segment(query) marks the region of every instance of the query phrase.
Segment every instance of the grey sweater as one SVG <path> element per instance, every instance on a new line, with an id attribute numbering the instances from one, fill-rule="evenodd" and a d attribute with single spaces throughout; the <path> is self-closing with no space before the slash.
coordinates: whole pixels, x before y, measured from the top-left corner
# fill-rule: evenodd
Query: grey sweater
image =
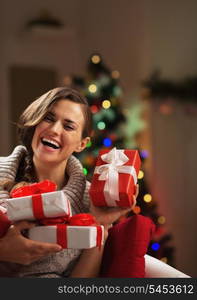
<path id="1" fill-rule="evenodd" d="M 65 249 L 58 253 L 46 257 L 27 266 L 25 266 L 18 264 L 3 262 L 0 261 L 0 277 L 67 277 L 77 261 L 81 253 L 81 250 L 75 249 Z M 68 182 L 63 190 L 71 204 L 72 212 L 73 215 L 78 213 L 89 212 L 89 200 L 88 191 L 90 183 L 86 181 L 86 179 L 82 171 L 82 166 L 78 159 L 73 156 L 68 159 L 66 170 L 66 172 L 69 178 Z M 15 180 L 16 174 L 20 163 L 26 154 L 26 148 L 23 146 L 17 146 L 9 157 L 0 157 L 0 180 L 8 179 Z M 4 206 L 4 200 L 9 198 L 9 193 L 0 187 L 0 205 Z"/>

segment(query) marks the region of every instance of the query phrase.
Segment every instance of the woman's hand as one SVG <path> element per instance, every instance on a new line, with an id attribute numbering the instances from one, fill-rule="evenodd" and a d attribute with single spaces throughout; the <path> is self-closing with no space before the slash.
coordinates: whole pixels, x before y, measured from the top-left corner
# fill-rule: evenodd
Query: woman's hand
<path id="1" fill-rule="evenodd" d="M 47 255 L 58 252 L 62 250 L 61 246 L 55 244 L 45 243 L 34 241 L 24 237 L 21 233 L 22 230 L 29 229 L 35 226 L 36 224 L 24 221 L 16 223 L 9 228 L 5 236 L 0 239 L 0 261 L 4 261 L 17 263 L 25 265 L 28 265 L 33 262 Z"/>
<path id="2" fill-rule="evenodd" d="M 139 191 L 139 186 L 137 183 L 136 188 L 136 192 L 134 196 L 133 197 L 133 203 L 132 207 L 127 208 L 117 207 L 97 207 L 92 204 L 92 202 L 91 201 L 90 209 L 90 213 L 92 213 L 96 218 L 99 223 L 109 228 L 113 222 L 117 221 L 120 217 L 125 215 L 133 209 L 133 208 L 136 204 L 136 199 L 138 195 Z"/>

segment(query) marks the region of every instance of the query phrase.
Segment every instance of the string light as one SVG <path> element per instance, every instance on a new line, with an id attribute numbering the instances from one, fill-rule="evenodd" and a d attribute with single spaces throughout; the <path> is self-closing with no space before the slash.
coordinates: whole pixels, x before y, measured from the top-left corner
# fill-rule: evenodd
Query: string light
<path id="1" fill-rule="evenodd" d="M 103 121 L 99 121 L 101 122 L 98 122 L 97 127 L 99 130 L 104 130 L 106 126 L 106 125 Z"/>
<path id="2" fill-rule="evenodd" d="M 151 245 L 152 250 L 157 251 L 160 247 L 159 243 L 156 243 L 156 242 Z"/>
<path id="3" fill-rule="evenodd" d="M 105 138 L 103 141 L 103 145 L 107 147 L 110 147 L 112 144 L 112 142 L 110 138 Z"/>
<path id="4" fill-rule="evenodd" d="M 88 148 L 92 146 L 92 142 L 90 141 L 89 141 L 86 146 L 86 148 Z"/>
<path id="5" fill-rule="evenodd" d="M 144 173 L 141 169 L 138 174 L 138 179 L 142 179 L 144 177 Z"/>
<path id="6" fill-rule="evenodd" d="M 97 64 L 101 61 L 101 59 L 99 55 L 93 55 L 91 58 L 92 63 Z"/>
<path id="7" fill-rule="evenodd" d="M 83 168 L 83 172 L 85 176 L 86 175 L 88 174 L 88 170 L 85 168 Z"/>
<path id="8" fill-rule="evenodd" d="M 105 109 L 107 109 L 111 106 L 111 102 L 108 100 L 104 100 L 102 103 L 102 107 Z"/>
<path id="9" fill-rule="evenodd" d="M 163 224 L 166 222 L 166 218 L 163 216 L 159 216 L 157 222 L 158 220 L 158 223 L 162 225 Z"/>
<path id="10" fill-rule="evenodd" d="M 97 89 L 97 86 L 94 84 L 90 84 L 88 88 L 89 92 L 92 93 L 96 93 Z"/>
<path id="11" fill-rule="evenodd" d="M 92 113 L 94 114 L 98 112 L 99 109 L 98 108 L 96 105 L 92 105 L 90 108 Z"/>
<path id="12" fill-rule="evenodd" d="M 121 76 L 120 75 L 119 71 L 115 70 L 114 71 L 113 70 L 111 74 L 112 78 L 117 79 Z"/>
<path id="13" fill-rule="evenodd" d="M 149 203 L 150 202 L 152 201 L 152 196 L 149 194 L 145 194 L 143 198 L 145 202 Z"/>
<path id="14" fill-rule="evenodd" d="M 139 214 L 141 212 L 141 208 L 139 206 L 135 206 L 133 209 L 133 211 L 135 214 Z"/>
<path id="15" fill-rule="evenodd" d="M 148 151 L 146 150 L 141 150 L 140 152 L 140 156 L 145 159 L 146 158 L 148 157 Z"/>

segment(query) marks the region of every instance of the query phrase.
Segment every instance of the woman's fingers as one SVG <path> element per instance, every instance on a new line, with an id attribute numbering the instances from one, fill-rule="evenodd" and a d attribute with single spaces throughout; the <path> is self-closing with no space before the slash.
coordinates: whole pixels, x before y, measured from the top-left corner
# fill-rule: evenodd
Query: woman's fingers
<path id="1" fill-rule="evenodd" d="M 95 216 L 98 222 L 102 224 L 111 224 L 116 221 L 122 216 L 129 212 L 131 209 L 132 208 L 128 208 L 112 207 L 114 208 L 108 207 L 96 207 L 92 205 L 91 209 L 91 213 Z"/>
<path id="2" fill-rule="evenodd" d="M 22 221 L 10 226 L 6 234 L 0 241 L 0 256 L 2 261 L 7 261 L 27 265 L 47 255 L 52 254 L 58 252 L 62 250 L 61 246 L 57 244 L 47 243 L 40 242 L 31 240 L 23 236 L 21 233 L 22 230 L 31 228 L 36 225 L 27 221 Z M 15 249 L 14 254 L 13 249 Z"/>

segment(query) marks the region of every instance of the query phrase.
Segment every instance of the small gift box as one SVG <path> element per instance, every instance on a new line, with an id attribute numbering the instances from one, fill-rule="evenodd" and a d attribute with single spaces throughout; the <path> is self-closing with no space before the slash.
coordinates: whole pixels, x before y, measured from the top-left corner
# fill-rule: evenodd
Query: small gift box
<path id="1" fill-rule="evenodd" d="M 98 246 L 99 248 L 103 244 L 104 236 L 104 228 L 102 225 L 98 225 L 95 221 L 94 217 L 89 214 L 77 214 L 70 218 L 65 220 L 66 224 L 64 223 L 58 223 L 64 221 L 63 218 L 51 219 L 45 219 L 40 222 L 46 226 L 37 226 L 28 230 L 28 237 L 33 240 L 50 243 L 56 243 L 62 246 L 62 248 L 86 249 Z M 57 221 L 58 225 L 53 223 Z"/>
<path id="2" fill-rule="evenodd" d="M 95 206 L 106 206 L 113 207 L 117 206 L 122 207 L 128 207 L 132 206 L 133 202 L 133 196 L 135 193 L 135 187 L 137 183 L 137 178 L 140 167 L 141 161 L 137 150 L 118 150 L 114 147 L 111 151 L 107 150 L 101 150 L 98 157 L 89 192 L 90 197 L 92 201 Z"/>
<path id="3" fill-rule="evenodd" d="M 28 237 L 33 240 L 50 243 L 56 243 L 62 246 L 62 248 L 86 249 L 102 245 L 103 243 L 103 225 L 93 226 L 70 226 L 66 224 L 56 224 L 58 225 L 41 226 L 37 226 L 29 230 Z"/>
<path id="4" fill-rule="evenodd" d="M 71 212 L 70 203 L 63 191 L 55 191 L 53 192 L 49 192 L 41 194 L 34 194 L 30 196 L 20 197 L 7 199 L 6 201 L 7 215 L 10 221 L 29 220 L 42 219 L 47 217 L 70 216 Z"/>

